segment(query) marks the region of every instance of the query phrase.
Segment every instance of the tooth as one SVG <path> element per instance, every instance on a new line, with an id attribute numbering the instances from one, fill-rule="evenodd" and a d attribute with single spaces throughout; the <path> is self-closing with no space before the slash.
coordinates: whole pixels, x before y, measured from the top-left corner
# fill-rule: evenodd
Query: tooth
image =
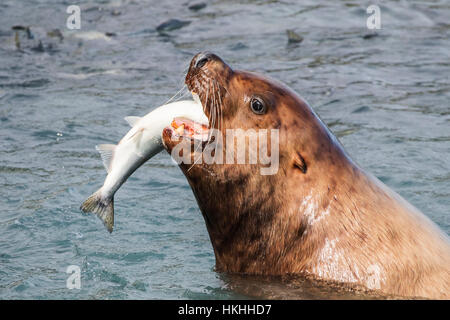
<path id="1" fill-rule="evenodd" d="M 176 129 L 175 130 L 178 134 L 183 135 L 184 131 L 184 129 L 185 125 L 183 124 Z"/>

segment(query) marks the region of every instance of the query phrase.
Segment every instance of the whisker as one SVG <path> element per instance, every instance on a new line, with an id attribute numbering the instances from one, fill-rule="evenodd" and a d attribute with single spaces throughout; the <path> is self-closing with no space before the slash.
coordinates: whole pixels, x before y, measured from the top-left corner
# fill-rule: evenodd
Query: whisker
<path id="1" fill-rule="evenodd" d="M 218 129 L 222 130 L 223 128 L 223 108 L 221 96 L 221 89 L 220 84 L 217 83 L 217 87 L 219 104 L 219 111 L 220 115 L 219 124 L 220 128 Z"/>
<path id="2" fill-rule="evenodd" d="M 220 134 L 220 124 L 221 120 L 220 115 L 220 106 L 218 103 L 218 99 L 216 99 L 216 96 L 218 92 L 218 89 L 217 84 L 215 80 L 213 80 L 214 88 L 214 100 L 215 112 L 217 120 L 217 134 Z M 217 136 L 215 142 L 215 147 L 217 147 L 217 142 L 218 144 Z M 214 157 L 216 156 L 215 154 Z M 215 128 L 214 130 L 216 130 Z"/>
<path id="3" fill-rule="evenodd" d="M 188 92 L 184 92 L 178 99 L 177 97 L 177 101 L 178 101 L 185 98 L 186 97 L 191 95 L 191 93 L 187 91 Z"/>
<path id="4" fill-rule="evenodd" d="M 172 96 L 169 100 L 164 103 L 164 104 L 168 104 L 169 103 L 177 97 L 186 87 L 186 85 L 183 85 L 181 89 L 175 93 L 176 94 Z"/>
<path id="5" fill-rule="evenodd" d="M 208 83 L 208 88 L 207 92 L 205 96 L 205 106 L 208 106 L 209 96 L 210 86 Z M 194 162 L 187 170 L 188 173 L 196 163 L 197 165 L 197 161 L 194 157 Z M 201 144 L 199 145 L 198 145 L 194 151 L 194 156 Z M 210 118 L 211 116 L 211 111 L 209 112 L 210 114 Z"/>
<path id="6" fill-rule="evenodd" d="M 214 107 L 214 102 L 212 98 L 211 99 L 209 109 L 211 120 L 210 129 L 213 129 L 214 129 L 216 121 L 216 117 Z M 208 133 L 208 137 L 207 144 L 209 144 L 211 140 L 211 134 L 212 130 L 209 132 Z M 210 88 L 212 84 L 212 81 L 209 81 L 208 87 Z"/>
<path id="7" fill-rule="evenodd" d="M 216 110 L 215 95 L 215 86 L 213 80 L 210 81 L 210 87 L 212 84 L 213 88 L 212 92 L 211 105 L 210 109 L 211 111 L 213 116 L 211 117 L 214 119 L 212 127 L 213 131 L 215 129 L 217 118 Z M 212 129 L 210 133 L 209 131 L 208 142 L 209 143 L 211 142 L 212 134 Z"/>

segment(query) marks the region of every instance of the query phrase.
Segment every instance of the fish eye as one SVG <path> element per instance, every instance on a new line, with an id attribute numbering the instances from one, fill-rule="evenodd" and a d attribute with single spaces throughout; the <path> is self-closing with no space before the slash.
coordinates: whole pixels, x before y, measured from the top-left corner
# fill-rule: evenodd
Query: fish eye
<path id="1" fill-rule="evenodd" d="M 259 98 L 252 98 L 250 104 L 251 110 L 256 114 L 261 115 L 265 113 L 266 113 L 266 108 L 267 110 L 265 103 Z"/>

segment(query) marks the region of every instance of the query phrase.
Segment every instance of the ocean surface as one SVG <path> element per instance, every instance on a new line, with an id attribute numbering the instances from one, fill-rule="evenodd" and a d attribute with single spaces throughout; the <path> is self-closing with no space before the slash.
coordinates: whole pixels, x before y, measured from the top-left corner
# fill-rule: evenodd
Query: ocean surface
<path id="1" fill-rule="evenodd" d="M 307 100 L 358 163 L 418 208 L 445 231 L 450 234 L 450 7 L 449 1 L 207 1 L 197 6 L 201 1 L 164 1 L 126 0 L 78 1 L 44 0 L 1 0 L 0 10 L 0 299 L 215 299 L 248 298 L 265 291 L 269 297 L 288 292 L 280 283 L 241 278 L 236 279 L 214 271 L 214 255 L 202 216 L 187 181 L 166 152 L 161 153 L 146 163 L 124 184 L 115 197 L 115 231 L 110 235 L 96 216 L 82 214 L 79 209 L 81 202 L 102 185 L 106 173 L 94 145 L 117 142 L 130 128 L 123 118 L 130 115 L 141 116 L 164 103 L 182 88 L 185 73 L 192 56 L 203 49 L 215 52 L 233 67 L 264 73 L 287 84 Z M 81 30 L 69 30 L 66 26 L 67 6 L 78 3 L 81 8 Z M 367 6 L 378 3 L 381 10 L 381 30 L 367 29 Z M 81 289 L 67 289 L 67 268 L 73 265 L 81 269 Z M 286 29 L 291 29 L 304 39 L 299 43 L 289 43 Z M 160 30 L 155 28 L 171 19 L 176 19 Z M 298 297 L 317 297 L 303 294 L 301 288 Z"/>

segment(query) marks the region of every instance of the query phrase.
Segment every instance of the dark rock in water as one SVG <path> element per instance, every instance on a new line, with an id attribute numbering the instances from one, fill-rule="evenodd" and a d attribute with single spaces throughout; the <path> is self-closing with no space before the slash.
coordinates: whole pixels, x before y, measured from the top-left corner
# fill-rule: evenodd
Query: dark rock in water
<path id="1" fill-rule="evenodd" d="M 31 48 L 31 50 L 35 51 L 36 52 L 45 52 L 45 49 L 41 40 L 39 40 L 39 42 L 37 46 Z"/>
<path id="2" fill-rule="evenodd" d="M 0 87 L 5 88 L 37 88 L 42 87 L 50 83 L 50 80 L 49 80 L 45 78 L 38 78 L 40 79 L 29 80 L 22 82 L 16 82 L 12 83 L 0 84 Z"/>
<path id="3" fill-rule="evenodd" d="M 196 3 L 189 6 L 188 5 L 188 9 L 192 10 L 193 11 L 198 11 L 206 7 L 207 5 L 208 4 L 201 2 L 203 3 Z"/>
<path id="4" fill-rule="evenodd" d="M 80 18 L 84 21 L 91 22 L 96 22 L 106 15 L 111 13 L 112 12 L 108 9 L 100 6 L 92 6 L 94 7 L 90 7 L 83 9 L 82 10 L 82 14 L 81 12 L 82 18 Z"/>
<path id="5" fill-rule="evenodd" d="M 26 30 L 27 38 L 30 39 L 34 39 L 34 37 L 32 33 L 31 32 L 31 31 L 29 27 L 28 26 Z"/>
<path id="6" fill-rule="evenodd" d="M 370 111 L 370 108 L 367 106 L 362 106 L 352 111 L 352 113 L 359 113 L 366 112 Z"/>
<path id="7" fill-rule="evenodd" d="M 15 34 L 15 43 L 16 49 L 20 51 L 21 49 L 21 47 L 19 35 L 18 31 L 16 31 Z"/>
<path id="8" fill-rule="evenodd" d="M 59 52 L 60 50 L 52 43 L 48 43 L 46 48 L 45 49 L 46 52 L 50 53 Z"/>
<path id="9" fill-rule="evenodd" d="M 303 41 L 303 37 L 298 34 L 292 30 L 288 30 L 290 29 L 286 30 L 286 31 L 288 38 L 288 42 L 291 43 L 301 43 Z"/>
<path id="10" fill-rule="evenodd" d="M 60 42 L 62 42 L 64 38 L 60 30 L 59 29 L 56 29 L 52 30 L 46 33 L 50 37 L 54 37 L 59 38 Z"/>
<path id="11" fill-rule="evenodd" d="M 191 21 L 184 21 L 176 19 L 171 19 L 167 21 L 160 24 L 156 29 L 159 32 L 166 32 L 176 30 L 181 28 L 191 23 Z"/>
<path id="12" fill-rule="evenodd" d="M 363 38 L 364 39 L 366 40 L 369 39 L 373 38 L 378 36 L 378 33 L 374 32 L 376 33 L 369 33 L 364 35 Z"/>
<path id="13" fill-rule="evenodd" d="M 248 46 L 241 42 L 239 42 L 235 44 L 230 47 L 230 50 L 235 51 L 245 49 L 249 48 L 248 47 Z"/>
<path id="14" fill-rule="evenodd" d="M 50 38 L 55 38 L 59 39 L 60 44 L 64 38 L 60 29 L 54 29 L 50 31 L 45 31 L 38 28 L 35 30 L 36 36 L 31 32 L 31 28 L 27 26 L 16 25 L 11 28 L 15 32 L 14 36 L 14 40 L 16 48 L 18 51 L 23 53 L 31 51 L 37 53 L 47 52 L 50 53 L 58 52 L 58 46 L 57 41 Z"/>
<path id="15" fill-rule="evenodd" d="M 25 31 L 28 39 L 34 39 L 34 35 L 31 32 L 31 30 L 29 26 L 26 26 L 16 25 L 12 27 L 12 30 L 19 31 Z"/>
<path id="16" fill-rule="evenodd" d="M 12 30 L 17 30 L 24 31 L 29 27 L 22 26 L 20 25 L 16 25 L 12 27 Z"/>
<path id="17" fill-rule="evenodd" d="M 87 8 L 83 10 L 85 13 L 88 12 L 103 11 L 103 8 L 98 6 L 94 6 Z"/>

